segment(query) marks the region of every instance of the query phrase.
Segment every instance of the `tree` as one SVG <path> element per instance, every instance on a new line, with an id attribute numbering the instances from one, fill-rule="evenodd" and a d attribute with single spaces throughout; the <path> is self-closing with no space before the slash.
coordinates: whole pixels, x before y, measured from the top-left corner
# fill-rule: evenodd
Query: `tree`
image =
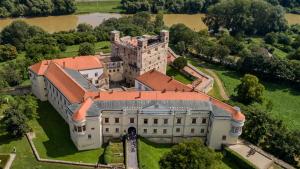
<path id="1" fill-rule="evenodd" d="M 80 32 L 89 32 L 93 31 L 93 29 L 92 25 L 84 23 L 80 23 L 77 27 L 77 31 Z"/>
<path id="2" fill-rule="evenodd" d="M 0 75 L 2 82 L 0 82 L 4 84 L 4 85 L 15 86 L 20 84 L 22 80 L 22 74 L 20 68 L 16 62 L 8 62 L 8 63 L 4 65 L 2 69 L 0 69 Z M 6 87 L 8 86 L 4 86 Z"/>
<path id="3" fill-rule="evenodd" d="M 13 137 L 17 138 L 22 136 L 27 132 L 30 130 L 30 129 L 27 123 L 26 123 L 28 119 L 26 117 L 23 113 L 18 110 L 14 108 L 9 108 L 11 109 L 7 109 L 4 113 L 3 123 L 7 132 Z"/>
<path id="4" fill-rule="evenodd" d="M 298 49 L 288 55 L 287 57 L 290 59 L 300 60 L 300 46 Z"/>
<path id="5" fill-rule="evenodd" d="M 244 46 L 243 44 L 232 36 L 228 35 L 225 34 L 224 36 L 220 38 L 219 43 L 226 46 L 230 49 L 230 53 L 234 55 L 239 53 L 242 49 L 243 51 Z"/>
<path id="6" fill-rule="evenodd" d="M 232 34 L 243 33 L 251 35 L 263 35 L 269 32 L 274 32 L 283 31 L 287 29 L 287 22 L 284 17 L 284 10 L 279 6 L 274 6 L 265 1 L 257 0 L 229 0 L 225 1 L 222 1 L 208 8 L 207 16 L 204 19 L 204 24 L 208 25 L 209 29 L 215 31 L 213 32 L 218 32 L 221 27 L 226 28 L 231 31 Z"/>
<path id="7" fill-rule="evenodd" d="M 155 17 L 154 25 L 156 32 L 159 32 L 164 26 L 163 13 L 158 13 Z"/>
<path id="8" fill-rule="evenodd" d="M 277 37 L 276 33 L 272 32 L 269 33 L 265 35 L 267 36 L 264 37 L 264 41 L 268 44 L 275 44 L 277 41 Z"/>
<path id="9" fill-rule="evenodd" d="M 3 44 L 10 44 L 14 46 L 19 50 L 24 50 L 26 41 L 31 38 L 39 34 L 43 34 L 45 33 L 41 28 L 33 26 L 29 26 L 28 24 L 23 21 L 18 20 L 11 23 L 11 24 L 3 29 L 1 33 L 1 39 Z"/>
<path id="10" fill-rule="evenodd" d="M 1 62 L 14 59 L 16 58 L 18 53 L 17 52 L 16 48 L 14 46 L 7 44 L 3 45 L 0 45 L 0 62 Z"/>
<path id="11" fill-rule="evenodd" d="M 167 153 L 161 158 L 159 162 L 160 168 L 167 169 L 212 169 L 216 167 L 221 162 L 222 156 L 220 153 L 217 153 L 213 150 L 207 147 L 203 144 L 201 140 L 195 139 L 191 140 L 187 140 L 172 147 L 171 151 Z"/>
<path id="12" fill-rule="evenodd" d="M 184 57 L 179 57 L 175 59 L 173 63 L 173 65 L 176 69 L 181 70 L 186 66 L 187 66 L 187 59 Z"/>
<path id="13" fill-rule="evenodd" d="M 30 120 L 31 120 L 37 117 L 38 116 L 37 112 L 38 104 L 36 97 L 35 97 L 31 95 L 26 95 L 24 96 L 16 96 L 15 99 L 15 104 L 13 104 L 13 107 L 15 107 L 21 112 Z"/>
<path id="14" fill-rule="evenodd" d="M 213 56 L 218 59 L 219 59 L 219 61 L 223 64 L 224 64 L 227 57 L 229 56 L 230 50 L 227 46 L 221 45 L 216 45 L 216 50 L 215 48 Z"/>
<path id="15" fill-rule="evenodd" d="M 31 59 L 36 62 L 46 59 L 52 59 L 58 57 L 59 52 L 60 54 L 60 49 L 58 44 L 55 38 L 54 38 L 50 35 L 45 34 L 45 35 L 40 36 L 36 36 L 30 39 L 26 44 L 26 57 Z"/>
<path id="16" fill-rule="evenodd" d="M 86 42 L 81 44 L 80 43 L 78 54 L 79 55 L 85 56 L 86 55 L 94 55 L 95 53 L 95 48 L 94 44 L 93 44 Z"/>
<path id="17" fill-rule="evenodd" d="M 248 104 L 254 101 L 257 102 L 261 103 L 263 101 L 263 97 L 264 87 L 260 82 L 259 84 L 259 80 L 256 76 L 248 74 L 245 74 L 243 78 L 241 80 L 241 84 L 238 85 L 235 89 L 235 90 L 237 93 L 237 97 L 240 101 Z"/>

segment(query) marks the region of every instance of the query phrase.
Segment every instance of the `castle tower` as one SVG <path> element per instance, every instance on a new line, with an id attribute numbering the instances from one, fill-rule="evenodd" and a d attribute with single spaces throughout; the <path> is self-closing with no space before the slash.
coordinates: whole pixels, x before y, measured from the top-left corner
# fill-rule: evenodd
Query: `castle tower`
<path id="1" fill-rule="evenodd" d="M 113 31 L 111 31 L 110 36 L 110 41 L 112 42 L 116 42 L 120 41 L 120 32 L 115 30 Z"/>
<path id="2" fill-rule="evenodd" d="M 161 42 L 164 42 L 168 43 L 169 41 L 169 31 L 165 30 L 161 30 L 160 33 L 160 38 Z"/>

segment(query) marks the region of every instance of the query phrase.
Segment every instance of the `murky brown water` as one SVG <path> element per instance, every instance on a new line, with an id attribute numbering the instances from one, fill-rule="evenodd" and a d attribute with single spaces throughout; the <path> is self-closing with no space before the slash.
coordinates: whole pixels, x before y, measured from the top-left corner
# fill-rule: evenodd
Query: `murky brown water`
<path id="1" fill-rule="evenodd" d="M 87 23 L 96 26 L 103 22 L 105 19 L 114 18 L 119 18 L 123 16 L 120 14 L 99 13 L 91 13 L 93 14 L 73 15 L 56 16 L 42 17 L 28 18 L 0 19 L 0 30 L 1 30 L 15 20 L 23 20 L 29 24 L 32 25 L 38 26 L 51 33 L 53 32 L 70 30 L 76 28 L 78 24 L 83 23 Z"/>
<path id="2" fill-rule="evenodd" d="M 29 24 L 38 26 L 49 32 L 53 32 L 66 30 L 75 29 L 79 23 L 87 23 L 96 26 L 103 22 L 106 19 L 114 17 L 118 18 L 123 16 L 120 14 L 104 13 L 91 13 L 93 14 L 76 15 L 54 16 L 45 17 L 27 18 L 17 18 L 23 20 Z M 185 14 L 165 14 L 164 17 L 165 24 L 168 26 L 179 23 L 183 23 L 192 29 L 198 31 L 198 30 L 207 29 L 207 26 L 202 22 L 201 18 L 204 17 L 204 14 L 195 14 L 191 15 Z M 286 17 L 289 23 L 289 24 L 293 24 L 300 23 L 300 15 L 292 14 L 286 14 Z M 10 19 L 0 19 L 0 30 L 2 30 L 5 26 L 9 25 L 13 21 L 18 19 L 14 19 L 8 18 Z"/>

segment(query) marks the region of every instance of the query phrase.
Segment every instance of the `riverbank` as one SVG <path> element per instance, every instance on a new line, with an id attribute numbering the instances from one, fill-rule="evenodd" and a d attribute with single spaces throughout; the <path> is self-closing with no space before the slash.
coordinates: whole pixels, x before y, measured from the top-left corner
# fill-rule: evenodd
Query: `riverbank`
<path id="1" fill-rule="evenodd" d="M 124 11 L 121 6 L 120 0 L 106 0 L 104 1 L 82 1 L 76 2 L 76 5 L 77 9 L 75 13 L 75 14 L 79 14 L 96 13 L 123 13 Z"/>

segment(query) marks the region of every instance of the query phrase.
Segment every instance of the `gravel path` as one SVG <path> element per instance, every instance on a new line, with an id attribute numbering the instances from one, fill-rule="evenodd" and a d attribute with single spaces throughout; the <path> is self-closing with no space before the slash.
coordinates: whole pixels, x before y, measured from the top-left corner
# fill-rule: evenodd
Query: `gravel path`
<path id="1" fill-rule="evenodd" d="M 213 70 L 206 68 L 204 68 L 205 70 L 206 71 L 212 76 L 219 87 L 219 92 L 221 96 L 224 100 L 229 100 L 229 97 L 225 91 L 225 88 L 222 82 L 218 76 Z"/>

